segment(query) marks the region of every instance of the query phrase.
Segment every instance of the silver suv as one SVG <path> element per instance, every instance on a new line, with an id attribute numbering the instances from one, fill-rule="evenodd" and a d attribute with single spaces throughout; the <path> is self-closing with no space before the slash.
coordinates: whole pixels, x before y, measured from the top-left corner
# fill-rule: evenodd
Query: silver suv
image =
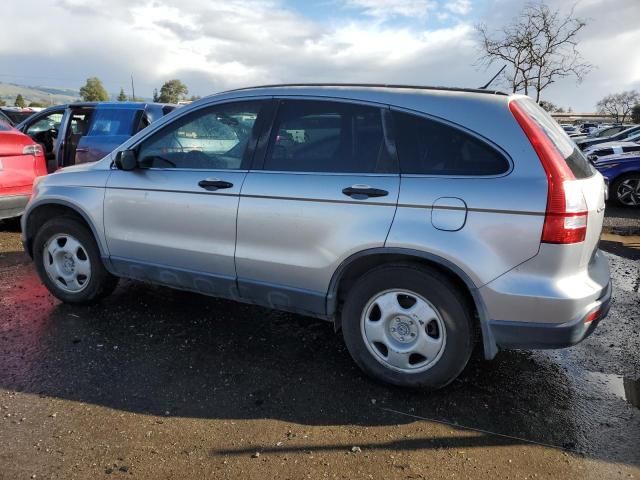
<path id="1" fill-rule="evenodd" d="M 340 329 L 353 359 L 369 375 L 395 385 L 438 388 L 448 384 L 463 370 L 478 340 L 487 359 L 493 358 L 499 348 L 557 348 L 575 344 L 587 336 L 607 313 L 612 292 L 607 260 L 598 249 L 604 211 L 605 192 L 603 180 L 556 122 L 528 98 L 493 91 L 374 85 L 279 85 L 236 90 L 214 95 L 175 111 L 141 132 L 98 163 L 71 167 L 39 180 L 22 221 L 24 246 L 34 260 L 41 279 L 55 297 L 69 303 L 91 303 L 112 292 L 120 276 L 326 319 Z"/>

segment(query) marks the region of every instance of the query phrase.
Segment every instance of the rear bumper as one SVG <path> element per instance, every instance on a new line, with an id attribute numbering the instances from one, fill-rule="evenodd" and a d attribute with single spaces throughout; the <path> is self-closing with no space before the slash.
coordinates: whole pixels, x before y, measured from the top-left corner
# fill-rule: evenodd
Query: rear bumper
<path id="1" fill-rule="evenodd" d="M 542 244 L 538 255 L 476 291 L 482 300 L 484 322 L 483 329 L 483 339 L 486 358 L 493 358 L 499 348 L 562 348 L 576 344 L 593 332 L 599 322 L 608 312 L 612 291 L 608 261 L 604 253 L 596 249 L 585 268 L 576 270 L 575 265 L 582 257 L 572 254 L 571 248 L 580 255 L 580 245 L 573 247 Z"/>
<path id="2" fill-rule="evenodd" d="M 30 197 L 29 195 L 9 195 L 5 196 L 0 196 L 0 220 L 17 217 L 21 216 L 24 212 Z"/>
<path id="3" fill-rule="evenodd" d="M 489 327 L 496 344 L 503 348 L 521 348 L 544 349 L 563 348 L 577 344 L 590 335 L 595 329 L 601 320 L 606 317 L 610 309 L 612 294 L 612 288 L 609 282 L 604 293 L 598 300 L 587 306 L 577 319 L 569 322 L 557 324 L 505 321 L 489 321 Z"/>

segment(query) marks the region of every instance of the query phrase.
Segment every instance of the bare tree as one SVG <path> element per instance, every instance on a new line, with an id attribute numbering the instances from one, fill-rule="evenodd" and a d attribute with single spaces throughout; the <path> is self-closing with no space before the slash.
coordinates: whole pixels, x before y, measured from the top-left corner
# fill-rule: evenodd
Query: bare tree
<path id="1" fill-rule="evenodd" d="M 517 25 L 511 25 L 503 28 L 496 37 L 492 37 L 486 25 L 480 24 L 475 27 L 482 39 L 482 47 L 484 52 L 482 60 L 488 67 L 497 61 L 504 62 L 511 68 L 506 69 L 504 76 L 508 83 L 513 93 L 524 90 L 525 94 L 528 94 L 529 81 L 527 81 L 531 67 L 527 53 L 527 37 L 519 30 Z"/>
<path id="2" fill-rule="evenodd" d="M 550 113 L 563 113 L 566 111 L 561 107 L 560 107 L 549 101 L 548 101 L 543 100 L 539 102 L 539 104 L 544 110 Z"/>
<path id="3" fill-rule="evenodd" d="M 623 123 L 626 119 L 631 114 L 633 109 L 636 104 L 640 103 L 640 94 L 635 89 L 630 91 L 626 91 L 616 94 L 610 94 L 599 101 L 596 105 L 598 112 L 604 114 L 609 115 L 614 118 L 616 122 Z"/>
<path id="4" fill-rule="evenodd" d="M 521 91 L 528 95 L 530 90 L 535 93 L 535 98 L 539 103 L 541 93 L 546 87 L 560 79 L 573 76 L 580 82 L 587 73 L 591 70 L 592 66 L 583 60 L 577 48 L 577 35 L 586 24 L 584 20 L 575 17 L 572 9 L 566 16 L 558 10 L 551 10 L 545 3 L 528 3 L 518 17 L 509 25 L 496 32 L 490 31 L 486 25 L 478 25 L 476 29 L 480 36 L 483 50 L 481 61 L 488 66 L 498 62 L 505 62 L 509 67 L 505 77 L 513 93 Z"/>

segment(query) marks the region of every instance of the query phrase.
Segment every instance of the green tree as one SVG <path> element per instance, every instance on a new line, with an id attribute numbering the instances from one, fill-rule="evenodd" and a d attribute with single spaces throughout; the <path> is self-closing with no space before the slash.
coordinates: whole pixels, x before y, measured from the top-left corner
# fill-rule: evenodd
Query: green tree
<path id="1" fill-rule="evenodd" d="M 185 98 L 188 93 L 188 88 L 184 83 L 177 79 L 173 79 L 168 81 L 164 83 L 160 90 L 158 101 L 162 103 L 177 103 L 181 100 Z"/>
<path id="2" fill-rule="evenodd" d="M 6 106 L 6 102 L 2 99 L 0 99 L 0 106 Z"/>
<path id="3" fill-rule="evenodd" d="M 26 102 L 21 94 L 18 94 L 14 103 L 14 106 L 22 108 L 25 108 L 27 104 L 26 103 Z"/>
<path id="4" fill-rule="evenodd" d="M 632 122 L 636 124 L 640 124 L 640 104 L 636 104 L 632 109 L 631 115 L 632 119 Z"/>
<path id="5" fill-rule="evenodd" d="M 103 85 L 101 81 L 96 77 L 92 77 L 87 79 L 86 84 L 80 88 L 80 95 L 84 101 L 109 101 L 109 95 Z"/>
<path id="6" fill-rule="evenodd" d="M 117 97 L 117 101 L 121 101 L 120 102 L 129 100 L 123 89 L 122 87 L 119 94 Z"/>
<path id="7" fill-rule="evenodd" d="M 153 95 L 153 102 L 159 102 L 159 96 L 157 88 L 154 88 Z"/>
<path id="8" fill-rule="evenodd" d="M 44 103 L 36 101 L 33 101 L 29 103 L 29 107 L 31 107 L 42 108 L 48 106 Z"/>

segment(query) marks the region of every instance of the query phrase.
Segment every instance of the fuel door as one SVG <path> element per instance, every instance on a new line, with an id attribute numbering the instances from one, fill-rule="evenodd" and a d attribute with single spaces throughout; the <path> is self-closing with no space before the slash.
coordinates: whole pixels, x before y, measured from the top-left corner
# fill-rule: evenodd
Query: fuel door
<path id="1" fill-rule="evenodd" d="M 431 217 L 432 224 L 436 229 L 446 231 L 458 231 L 465 225 L 467 213 L 467 205 L 462 199 L 455 197 L 440 197 L 433 202 Z"/>

